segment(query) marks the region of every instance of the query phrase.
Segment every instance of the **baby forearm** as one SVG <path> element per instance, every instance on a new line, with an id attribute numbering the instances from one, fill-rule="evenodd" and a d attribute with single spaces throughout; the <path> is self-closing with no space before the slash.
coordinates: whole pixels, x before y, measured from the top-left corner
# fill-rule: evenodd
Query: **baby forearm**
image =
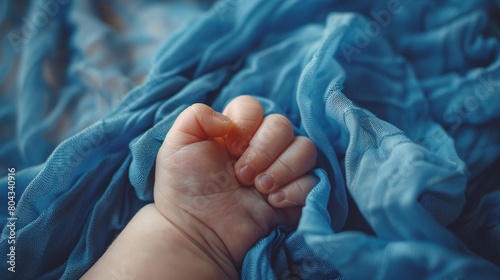
<path id="1" fill-rule="evenodd" d="M 239 278 L 235 269 L 224 269 L 188 238 L 174 225 L 160 214 L 153 203 L 141 208 L 104 254 L 92 268 L 81 279 L 107 279 L 133 277 L 137 279 L 218 279 Z"/>

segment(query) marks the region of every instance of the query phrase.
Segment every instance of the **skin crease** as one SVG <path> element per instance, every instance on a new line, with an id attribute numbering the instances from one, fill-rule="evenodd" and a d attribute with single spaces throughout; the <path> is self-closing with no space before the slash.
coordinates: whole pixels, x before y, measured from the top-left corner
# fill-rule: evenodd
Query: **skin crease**
<path id="1" fill-rule="evenodd" d="M 221 114 L 202 104 L 194 104 L 181 113 L 166 136 L 165 140 L 157 155 L 154 194 L 154 203 L 147 205 L 138 212 L 95 265 L 84 275 L 83 279 L 108 279 L 124 273 L 142 279 L 237 279 L 245 254 L 259 239 L 267 235 L 271 229 L 281 224 L 293 226 L 298 222 L 302 206 L 308 193 L 315 186 L 317 179 L 308 173 L 316 164 L 316 147 L 307 137 L 294 136 L 291 124 L 284 116 L 275 114 L 264 117 L 261 103 L 249 96 L 239 96 L 228 104 Z"/>

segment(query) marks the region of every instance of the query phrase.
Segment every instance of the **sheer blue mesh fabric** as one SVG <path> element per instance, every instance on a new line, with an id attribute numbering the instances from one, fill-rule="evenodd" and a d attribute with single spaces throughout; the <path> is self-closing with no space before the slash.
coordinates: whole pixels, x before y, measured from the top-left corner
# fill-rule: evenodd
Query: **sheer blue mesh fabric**
<path id="1" fill-rule="evenodd" d="M 287 0 L 221 1 L 82 1 L 50 0 L 42 1 L 4 1 L 0 3 L 1 34 L 0 69 L 0 188 L 5 189 L 0 196 L 1 225 L 7 224 L 7 168 L 16 167 L 16 274 L 9 274 L 5 260 L 0 275 L 22 279 L 77 279 L 97 260 L 140 207 L 152 201 L 155 155 L 178 113 L 194 102 L 203 102 L 220 111 L 233 97 L 250 93 L 263 103 L 266 114 L 283 113 L 292 121 L 296 134 L 311 137 L 319 151 L 318 165 L 313 172 L 322 180 L 308 196 L 298 228 L 279 227 L 257 243 L 247 254 L 240 274 L 243 279 L 491 279 L 500 276 L 500 28 L 500 1 L 430 1 L 390 0 L 366 1 Z M 3 257 L 7 253 L 9 228 L 5 226 L 0 241 Z"/>

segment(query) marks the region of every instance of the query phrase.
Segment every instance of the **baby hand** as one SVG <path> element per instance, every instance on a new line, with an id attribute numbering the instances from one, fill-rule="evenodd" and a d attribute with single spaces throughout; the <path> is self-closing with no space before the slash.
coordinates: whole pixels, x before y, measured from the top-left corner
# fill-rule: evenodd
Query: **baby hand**
<path id="1" fill-rule="evenodd" d="M 220 262 L 230 262 L 236 267 L 240 267 L 246 252 L 261 238 L 268 234 L 270 230 L 280 224 L 294 225 L 299 221 L 301 209 L 307 195 L 316 183 L 316 178 L 306 173 L 316 165 L 316 150 L 314 144 L 306 137 L 294 137 L 292 126 L 284 116 L 275 114 L 264 117 L 261 104 L 254 98 L 247 96 L 240 96 L 228 104 L 222 114 L 215 112 L 208 106 L 201 104 L 194 104 L 181 113 L 168 133 L 158 153 L 156 164 L 156 177 L 154 191 L 155 204 L 161 214 L 172 223 L 207 254 Z"/>

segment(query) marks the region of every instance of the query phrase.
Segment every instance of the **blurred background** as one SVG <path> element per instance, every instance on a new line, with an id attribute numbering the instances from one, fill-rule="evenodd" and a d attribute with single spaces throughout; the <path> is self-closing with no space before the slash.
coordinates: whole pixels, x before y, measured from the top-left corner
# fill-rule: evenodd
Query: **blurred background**
<path id="1" fill-rule="evenodd" d="M 212 1 L 179 0 L 161 1 L 148 0 L 132 1 L 121 0 L 99 1 L 71 1 L 67 0 L 25 1 L 0 1 L 0 177 L 5 175 L 7 166 L 14 166 L 19 170 L 43 163 L 58 144 L 108 114 L 130 90 L 144 81 L 147 73 L 152 70 L 155 52 L 164 41 L 188 22 L 198 17 L 213 5 Z M 222 10 L 231 7 L 223 5 L 215 8 Z"/>

